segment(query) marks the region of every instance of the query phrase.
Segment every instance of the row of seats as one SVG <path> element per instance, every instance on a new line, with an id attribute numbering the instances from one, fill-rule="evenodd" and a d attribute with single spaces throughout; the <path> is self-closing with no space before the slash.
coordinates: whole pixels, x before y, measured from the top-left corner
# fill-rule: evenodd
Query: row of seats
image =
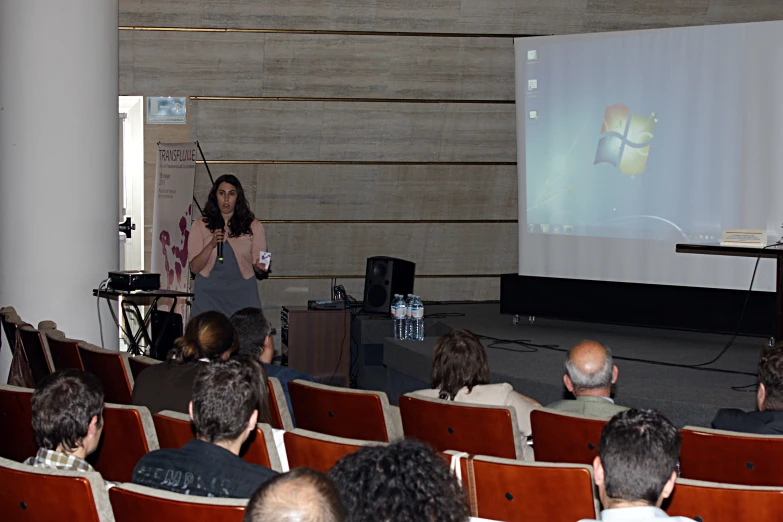
<path id="1" fill-rule="evenodd" d="M 210 520 L 241 520 L 247 500 L 209 499 L 189 496 L 128 484 L 120 484 L 106 492 L 104 480 L 99 473 L 84 473 L 36 468 L 0 458 L 0 512 L 4 513 L 3 519 L 11 522 L 33 520 L 44 522 L 59 520 L 73 520 L 102 522 L 115 521 L 159 520 L 198 522 Z M 452 459 L 452 467 L 461 481 L 470 503 L 472 516 L 496 520 L 517 521 L 537 520 L 568 521 L 597 517 L 599 505 L 594 493 L 592 467 L 573 464 L 529 463 L 511 459 L 468 455 L 449 451 L 444 456 Z M 753 520 L 757 522 L 776 522 L 783 509 L 783 490 L 776 488 L 737 486 L 680 479 L 666 508 L 671 516 L 684 516 L 699 520 Z"/>
<path id="2" fill-rule="evenodd" d="M 303 429 L 337 437 L 370 441 L 389 442 L 402 438 L 403 434 L 426 441 L 438 451 L 453 449 L 475 454 L 521 459 L 521 440 L 512 408 L 457 404 L 445 404 L 441 401 L 408 395 L 401 397 L 399 409 L 391 406 L 385 393 L 346 389 L 296 381 L 288 385 L 298 426 Z M 742 434 L 686 426 L 682 431 L 681 473 L 685 478 L 748 485 L 783 486 L 783 476 L 777 471 L 783 460 L 783 437 Z M 6 320 L 6 335 L 11 337 L 16 327 L 32 367 L 47 367 L 51 358 L 53 369 L 80 368 L 96 374 L 105 386 L 107 403 L 129 404 L 135 377 L 148 366 L 159 362 L 145 357 L 132 357 L 66 338 L 52 327 L 41 331 Z M 538 461 L 591 464 L 596 454 L 604 421 L 580 415 L 544 410 L 532 412 L 531 419 L 536 457 Z M 289 431 L 294 429 L 280 382 L 270 377 L 269 384 L 272 427 Z M 478 426 L 491 426 L 491 429 L 477 429 Z M 32 363 L 37 360 L 44 361 L 41 366 Z"/>

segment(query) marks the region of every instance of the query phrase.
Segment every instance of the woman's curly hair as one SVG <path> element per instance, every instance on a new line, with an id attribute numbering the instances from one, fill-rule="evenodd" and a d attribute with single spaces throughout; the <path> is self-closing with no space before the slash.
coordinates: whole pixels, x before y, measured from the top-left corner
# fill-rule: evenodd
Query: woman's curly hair
<path id="1" fill-rule="evenodd" d="M 424 443 L 409 438 L 386 446 L 367 446 L 337 462 L 329 473 L 341 494 L 348 515 L 346 522 L 382 521 L 387 522 L 466 522 L 470 515 L 462 490 L 443 459 Z"/>
<path id="2" fill-rule="evenodd" d="M 229 220 L 228 225 L 230 231 L 229 237 L 237 237 L 247 234 L 252 234 L 251 227 L 255 217 L 246 198 L 240 181 L 233 174 L 224 174 L 216 179 L 208 195 L 206 204 L 203 211 L 203 215 L 207 228 L 212 232 L 221 229 L 224 222 L 217 199 L 216 193 L 221 183 L 225 182 L 235 187 L 237 191 L 237 197 L 236 204 L 232 218 Z"/>

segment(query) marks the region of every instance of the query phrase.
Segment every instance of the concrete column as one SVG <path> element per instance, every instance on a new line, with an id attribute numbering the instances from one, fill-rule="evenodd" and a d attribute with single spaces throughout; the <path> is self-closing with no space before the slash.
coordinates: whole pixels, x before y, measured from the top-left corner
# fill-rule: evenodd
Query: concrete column
<path id="1" fill-rule="evenodd" d="M 118 0 L 1 0 L 0 5 L 0 306 L 13 305 L 24 321 L 34 324 L 43 319 L 53 319 L 67 336 L 100 344 L 96 301 L 91 292 L 108 272 L 119 267 L 118 230 Z M 103 302 L 104 331 L 107 347 L 117 347 L 117 332 Z M 0 353 L 0 382 L 5 383 L 11 354 L 5 343 Z"/>

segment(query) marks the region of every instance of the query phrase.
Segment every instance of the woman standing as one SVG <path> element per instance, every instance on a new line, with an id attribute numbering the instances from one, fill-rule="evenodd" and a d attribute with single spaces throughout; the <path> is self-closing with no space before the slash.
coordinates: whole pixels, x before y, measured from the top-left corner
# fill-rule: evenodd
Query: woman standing
<path id="1" fill-rule="evenodd" d="M 194 296 L 191 311 L 191 317 L 210 310 L 218 311 L 229 317 L 238 310 L 248 307 L 261 308 L 256 277 L 268 271 L 268 266 L 260 263 L 259 253 L 267 249 L 264 228 L 251 211 L 240 182 L 235 176 L 227 174 L 221 176 L 215 181 L 207 199 L 203 217 L 194 221 L 188 240 L 188 255 L 191 272 L 196 274 Z M 218 258 L 218 244 L 222 244 L 222 262 Z"/>

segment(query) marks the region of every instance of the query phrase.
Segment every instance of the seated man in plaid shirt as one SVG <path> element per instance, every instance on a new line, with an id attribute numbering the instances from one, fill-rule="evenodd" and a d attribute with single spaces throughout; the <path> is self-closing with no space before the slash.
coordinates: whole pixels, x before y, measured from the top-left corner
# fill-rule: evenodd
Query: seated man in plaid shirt
<path id="1" fill-rule="evenodd" d="M 25 463 L 33 466 L 85 472 L 95 471 L 85 458 L 97 449 L 103 429 L 103 410 L 104 394 L 101 384 L 94 375 L 78 370 L 63 370 L 46 377 L 37 387 L 31 398 L 32 414 L 32 422 L 36 443 L 39 449 L 36 455 L 27 459 Z"/>

